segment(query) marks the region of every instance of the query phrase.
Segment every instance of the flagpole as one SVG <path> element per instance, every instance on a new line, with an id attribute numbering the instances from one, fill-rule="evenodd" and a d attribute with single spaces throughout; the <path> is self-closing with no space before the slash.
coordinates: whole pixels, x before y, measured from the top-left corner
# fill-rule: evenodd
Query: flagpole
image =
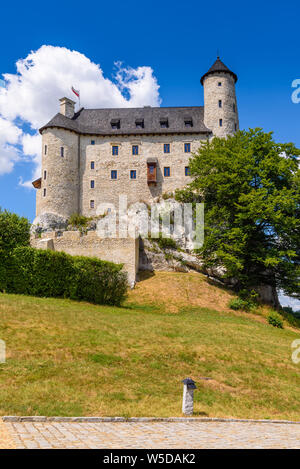
<path id="1" fill-rule="evenodd" d="M 80 90 L 76 90 L 72 85 L 71 89 L 74 94 L 75 94 L 79 101 L 79 109 L 77 110 L 80 110 Z"/>

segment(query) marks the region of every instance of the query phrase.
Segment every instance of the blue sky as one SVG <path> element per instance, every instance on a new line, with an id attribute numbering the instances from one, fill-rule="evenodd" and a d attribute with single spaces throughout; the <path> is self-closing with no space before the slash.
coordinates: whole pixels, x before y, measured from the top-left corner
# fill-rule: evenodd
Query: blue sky
<path id="1" fill-rule="evenodd" d="M 223 62 L 238 74 L 237 93 L 241 128 L 262 127 L 267 131 L 274 130 L 277 141 L 291 141 L 300 146 L 300 104 L 291 103 L 292 81 L 300 77 L 299 21 L 300 7 L 296 1 L 276 2 L 253 1 L 249 3 L 224 1 L 204 2 L 191 0 L 187 2 L 172 0 L 144 2 L 138 1 L 123 1 L 105 2 L 88 0 L 84 2 L 52 0 L 46 4 L 30 0 L 26 2 L 6 2 L 1 4 L 1 42 L 0 73 L 16 74 L 16 62 L 44 45 L 58 46 L 79 52 L 96 64 L 100 64 L 104 77 L 114 82 L 115 62 L 120 60 L 125 67 L 131 67 L 135 70 L 143 66 L 151 67 L 158 84 L 161 106 L 188 105 L 203 105 L 203 90 L 199 80 L 215 60 L 218 50 Z M 27 187 L 20 185 L 20 180 L 29 181 L 35 171 L 37 158 L 22 156 L 23 146 L 15 144 L 19 153 L 11 171 L 0 174 L 0 206 L 34 219 L 35 193 Z M 36 134 L 22 114 L 20 118 L 22 131 L 29 134 Z M 61 96 L 51 96 L 52 108 L 56 110 L 56 100 Z M 49 90 L 45 87 L 42 91 L 46 95 Z M 10 120 L 16 122 L 14 115 Z"/>
<path id="2" fill-rule="evenodd" d="M 1 7 L 2 18 L 0 32 L 2 46 L 0 62 L 0 73 L 16 73 L 15 63 L 18 59 L 26 57 L 31 50 L 36 50 L 44 44 L 64 47 L 81 52 L 94 62 L 99 63 L 106 77 L 112 78 L 115 61 L 122 61 L 133 68 L 146 65 L 151 67 L 160 86 L 159 90 L 163 106 L 203 104 L 203 91 L 198 79 L 210 67 L 216 56 L 218 49 L 224 62 L 238 74 L 237 93 L 241 128 L 260 126 L 267 130 L 274 130 L 276 139 L 284 141 L 292 141 L 300 146 L 300 104 L 292 104 L 291 97 L 293 80 L 300 77 L 299 19 L 300 7 L 296 2 L 251 2 L 251 6 L 245 7 L 242 2 L 215 1 L 213 5 L 207 2 L 154 1 L 145 3 L 139 1 L 115 2 L 88 1 L 84 2 L 53 0 L 47 6 L 39 1 L 17 2 L 5 2 Z M 0 176 L 0 205 L 32 218 L 34 214 L 34 191 L 18 186 L 19 177 L 29 178 L 32 170 L 29 163 L 20 163 L 16 165 L 12 173 Z"/>

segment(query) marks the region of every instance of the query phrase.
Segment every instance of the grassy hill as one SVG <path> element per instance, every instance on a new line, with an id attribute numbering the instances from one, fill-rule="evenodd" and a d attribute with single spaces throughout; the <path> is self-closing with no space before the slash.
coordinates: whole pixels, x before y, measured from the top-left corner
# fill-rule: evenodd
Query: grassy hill
<path id="1" fill-rule="evenodd" d="M 7 342 L 7 364 L 0 364 L 0 415 L 64 415 L 137 416 L 181 416 L 182 379 L 189 376 L 196 380 L 198 388 L 195 393 L 195 416 L 255 418 L 272 418 L 300 420 L 300 366 L 291 361 L 291 342 L 300 336 L 298 331 L 289 327 L 279 330 L 266 323 L 266 309 L 259 315 L 230 311 L 227 306 L 231 293 L 210 284 L 200 274 L 166 273 L 145 276 L 130 294 L 124 308 L 98 306 L 61 299 L 46 299 L 4 294 L 0 294 L 0 338 Z M 201 381 L 200 377 L 211 377 L 210 381 Z"/>

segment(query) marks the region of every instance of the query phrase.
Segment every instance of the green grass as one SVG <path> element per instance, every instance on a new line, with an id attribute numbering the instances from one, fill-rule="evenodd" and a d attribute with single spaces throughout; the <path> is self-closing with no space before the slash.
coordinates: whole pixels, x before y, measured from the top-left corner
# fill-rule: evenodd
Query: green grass
<path id="1" fill-rule="evenodd" d="M 59 299 L 47 299 L 0 294 L 0 338 L 6 341 L 7 351 L 7 364 L 0 364 L 0 415 L 48 415 L 77 416 L 86 415 L 109 416 L 181 416 L 182 379 L 189 376 L 196 380 L 198 388 L 195 392 L 195 416 L 254 418 L 272 418 L 300 420 L 300 366 L 291 361 L 291 342 L 300 336 L 296 331 L 289 329 L 280 330 L 245 314 L 237 314 L 188 305 L 177 313 L 161 312 L 157 305 L 133 305 L 121 308 L 99 306 Z M 211 377 L 212 381 L 201 381 L 199 377 Z"/>

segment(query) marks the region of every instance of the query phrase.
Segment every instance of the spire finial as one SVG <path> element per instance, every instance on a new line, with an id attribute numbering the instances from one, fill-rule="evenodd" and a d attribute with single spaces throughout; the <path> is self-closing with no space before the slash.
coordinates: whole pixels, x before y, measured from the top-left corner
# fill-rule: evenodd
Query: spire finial
<path id="1" fill-rule="evenodd" d="M 217 60 L 221 59 L 220 58 L 219 48 L 218 50 L 217 48 Z"/>

